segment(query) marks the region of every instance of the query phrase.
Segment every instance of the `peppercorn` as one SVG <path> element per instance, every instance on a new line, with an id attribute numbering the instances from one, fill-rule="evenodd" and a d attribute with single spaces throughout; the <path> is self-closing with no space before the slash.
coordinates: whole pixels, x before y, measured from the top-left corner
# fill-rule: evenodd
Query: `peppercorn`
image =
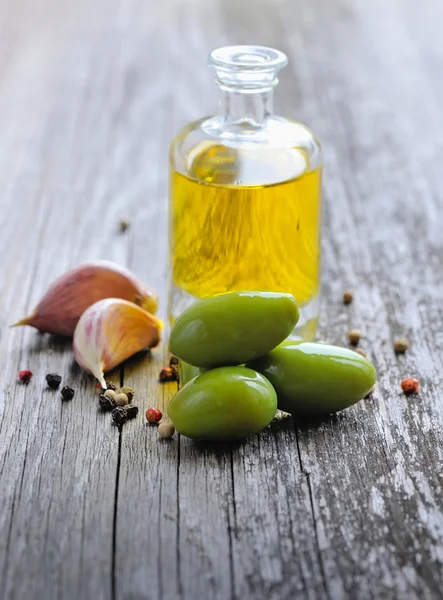
<path id="1" fill-rule="evenodd" d="M 20 370 L 18 373 L 18 378 L 21 382 L 26 384 L 29 383 L 33 375 L 33 373 L 28 369 L 24 369 L 26 370 Z"/>
<path id="2" fill-rule="evenodd" d="M 367 353 L 366 352 L 363 348 L 358 348 L 354 349 L 354 351 L 364 357 L 366 357 Z"/>
<path id="3" fill-rule="evenodd" d="M 146 412 L 146 419 L 149 423 L 153 424 L 157 424 L 160 421 L 162 417 L 162 413 L 159 409 L 155 408 L 148 408 Z"/>
<path id="4" fill-rule="evenodd" d="M 161 437 L 166 439 L 170 438 L 174 435 L 175 431 L 175 429 L 172 423 L 168 422 L 161 422 L 158 428 L 158 432 L 160 436 Z"/>
<path id="5" fill-rule="evenodd" d="M 116 393 L 115 391 L 111 389 L 108 389 L 104 391 L 103 395 L 111 399 L 114 399 L 116 395 Z"/>
<path id="6" fill-rule="evenodd" d="M 117 406 L 119 407 L 114 408 L 112 412 L 112 418 L 115 424 L 120 425 L 122 425 L 127 421 L 128 417 L 127 411 L 125 407 Z"/>
<path id="7" fill-rule="evenodd" d="M 346 305 L 350 304 L 353 300 L 353 295 L 352 291 L 348 290 L 346 290 L 343 295 L 343 301 L 345 305 Z"/>
<path id="8" fill-rule="evenodd" d="M 117 386 L 112 382 L 110 382 L 106 381 L 106 385 L 108 390 L 112 390 L 115 391 L 117 390 Z"/>
<path id="9" fill-rule="evenodd" d="M 65 386 L 61 391 L 62 398 L 65 402 L 66 401 L 72 400 L 73 397 L 75 392 L 74 389 L 68 386 Z"/>
<path id="10" fill-rule="evenodd" d="M 401 381 L 401 387 L 402 391 L 406 394 L 417 393 L 419 392 L 419 380 L 415 378 L 407 378 Z"/>
<path id="11" fill-rule="evenodd" d="M 46 375 L 46 381 L 49 387 L 55 390 L 59 388 L 62 378 L 60 375 L 52 373 Z"/>
<path id="12" fill-rule="evenodd" d="M 118 391 L 119 394 L 123 393 L 124 394 L 127 396 L 129 404 L 132 401 L 134 397 L 134 391 L 131 387 L 127 386 L 122 386 Z"/>
<path id="13" fill-rule="evenodd" d="M 100 395 L 99 400 L 100 408 L 104 411 L 108 411 L 113 410 L 116 406 L 114 399 L 104 394 Z"/>
<path id="14" fill-rule="evenodd" d="M 126 394 L 122 393 L 115 394 L 114 401 L 117 406 L 126 406 L 128 403 L 128 398 Z"/>
<path id="15" fill-rule="evenodd" d="M 409 341 L 405 338 L 398 338 L 398 339 L 394 341 L 394 351 L 398 354 L 402 354 L 406 352 L 409 348 Z"/>
<path id="16" fill-rule="evenodd" d="M 126 231 L 130 226 L 130 220 L 128 219 L 120 219 L 119 224 L 119 228 L 122 233 Z"/>
<path id="17" fill-rule="evenodd" d="M 357 329 L 351 329 L 348 334 L 349 340 L 351 344 L 356 345 L 358 344 L 361 338 L 361 331 Z"/>
<path id="18" fill-rule="evenodd" d="M 136 417 L 138 414 L 139 409 L 138 408 L 136 405 L 131 404 L 125 407 L 128 419 L 132 419 Z"/>
<path id="19" fill-rule="evenodd" d="M 178 377 L 178 371 L 176 367 L 175 366 L 173 367 L 167 367 L 163 368 L 160 372 L 159 379 L 162 383 L 163 382 L 177 381 Z"/>
<path id="20" fill-rule="evenodd" d="M 169 366 L 171 367 L 179 364 L 179 359 L 177 357 L 173 356 L 172 355 L 169 361 Z"/>

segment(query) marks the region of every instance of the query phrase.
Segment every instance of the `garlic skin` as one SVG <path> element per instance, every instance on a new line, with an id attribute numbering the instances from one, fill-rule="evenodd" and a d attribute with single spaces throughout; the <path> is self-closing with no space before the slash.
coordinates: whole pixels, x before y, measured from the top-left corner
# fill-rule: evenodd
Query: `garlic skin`
<path id="1" fill-rule="evenodd" d="M 104 374 L 112 369 L 134 354 L 146 348 L 151 348 L 157 346 L 160 340 L 160 332 L 163 326 L 162 322 L 152 315 L 130 302 L 115 298 L 109 298 L 98 301 L 87 309 L 80 318 L 74 332 L 73 345 L 74 354 L 78 364 L 97 378 L 102 387 L 106 389 Z"/>
<path id="2" fill-rule="evenodd" d="M 76 267 L 70 270 L 53 282 L 32 313 L 12 326 L 31 325 L 41 332 L 67 336 L 72 336 L 80 317 L 87 308 L 99 300 L 107 298 L 120 298 L 131 302 L 151 313 L 156 313 L 158 301 L 157 295 L 128 269 L 110 261 L 96 260 Z"/>

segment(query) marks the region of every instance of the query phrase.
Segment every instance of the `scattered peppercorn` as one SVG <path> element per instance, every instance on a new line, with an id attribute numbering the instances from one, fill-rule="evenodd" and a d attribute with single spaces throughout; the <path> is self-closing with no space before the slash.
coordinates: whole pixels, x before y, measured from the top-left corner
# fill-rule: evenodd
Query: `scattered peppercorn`
<path id="1" fill-rule="evenodd" d="M 108 390 L 118 391 L 117 390 L 117 386 L 112 382 L 108 382 L 107 380 L 106 385 Z"/>
<path id="2" fill-rule="evenodd" d="M 356 348 L 354 351 L 364 357 L 366 357 L 367 353 L 363 348 Z"/>
<path id="3" fill-rule="evenodd" d="M 402 391 L 406 394 L 417 393 L 419 392 L 419 380 L 415 378 L 407 378 L 401 381 L 401 387 Z"/>
<path id="4" fill-rule="evenodd" d="M 394 351 L 398 354 L 402 354 L 406 352 L 409 348 L 409 341 L 405 338 L 398 338 L 398 339 L 394 341 Z"/>
<path id="5" fill-rule="evenodd" d="M 46 375 L 46 381 L 49 387 L 55 390 L 59 388 L 60 384 L 61 384 L 62 378 L 60 375 L 52 373 Z"/>
<path id="6" fill-rule="evenodd" d="M 24 369 L 26 370 L 20 370 L 18 373 L 18 379 L 23 383 L 29 383 L 33 375 L 33 373 L 28 369 Z"/>
<path id="7" fill-rule="evenodd" d="M 348 290 L 346 290 L 343 295 L 343 301 L 345 305 L 352 303 L 353 299 L 353 295 L 352 291 Z"/>
<path id="8" fill-rule="evenodd" d="M 178 371 L 176 367 L 175 366 L 173 367 L 167 367 L 163 368 L 160 372 L 159 379 L 162 382 L 178 381 Z"/>
<path id="9" fill-rule="evenodd" d="M 119 228 L 122 233 L 126 231 L 130 226 L 131 221 L 128 219 L 121 218 L 119 222 Z"/>
<path id="10" fill-rule="evenodd" d="M 108 396 L 109 395 L 101 394 L 99 398 L 99 402 L 100 406 L 103 411 L 109 411 L 113 410 L 116 406 L 115 402 L 113 398 Z"/>
<path id="11" fill-rule="evenodd" d="M 162 417 L 162 413 L 159 409 L 153 408 L 148 408 L 146 412 L 146 419 L 149 423 L 153 424 L 157 424 L 161 419 Z"/>
<path id="12" fill-rule="evenodd" d="M 116 393 L 115 391 L 111 389 L 108 389 L 104 391 L 103 395 L 111 399 L 114 399 L 116 395 Z"/>
<path id="13" fill-rule="evenodd" d="M 128 403 L 128 398 L 126 394 L 122 393 L 117 393 L 114 398 L 114 401 L 117 406 L 126 406 Z"/>
<path id="14" fill-rule="evenodd" d="M 361 338 L 361 331 L 357 329 L 351 329 L 348 334 L 349 340 L 351 344 L 356 345 L 358 344 Z"/>
<path id="15" fill-rule="evenodd" d="M 119 394 L 123 393 L 124 394 L 127 396 L 129 404 L 132 401 L 134 397 L 134 391 L 131 387 L 127 386 L 122 386 L 118 391 Z"/>
<path id="16" fill-rule="evenodd" d="M 131 404 L 125 407 L 128 419 L 132 419 L 136 417 L 138 414 L 139 410 L 137 406 L 133 404 Z"/>
<path id="17" fill-rule="evenodd" d="M 169 361 L 169 365 L 170 367 L 175 366 L 179 364 L 179 359 L 177 357 L 173 356 L 172 355 Z"/>
<path id="18" fill-rule="evenodd" d="M 62 398 L 64 401 L 68 401 L 72 399 L 75 393 L 74 389 L 68 386 L 65 386 L 61 391 Z"/>
<path id="19" fill-rule="evenodd" d="M 175 431 L 175 429 L 172 423 L 168 422 L 161 422 L 158 428 L 158 432 L 160 436 L 160 437 L 165 438 L 165 439 L 170 438 L 174 435 Z"/>
<path id="20" fill-rule="evenodd" d="M 114 408 L 112 412 L 112 418 L 115 424 L 119 425 L 123 425 L 128 419 L 127 411 L 125 407 L 119 406 L 115 408 Z"/>

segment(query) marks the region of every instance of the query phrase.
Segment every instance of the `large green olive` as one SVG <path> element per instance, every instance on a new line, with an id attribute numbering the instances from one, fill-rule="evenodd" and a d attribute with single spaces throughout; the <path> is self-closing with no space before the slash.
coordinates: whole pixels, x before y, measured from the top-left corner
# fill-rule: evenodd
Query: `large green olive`
<path id="1" fill-rule="evenodd" d="M 201 368 L 191 365 L 180 360 L 179 363 L 179 383 L 181 388 L 192 379 L 197 376 L 203 373 L 206 370 Z"/>
<path id="2" fill-rule="evenodd" d="M 217 441 L 242 438 L 264 429 L 274 417 L 277 406 L 277 397 L 274 389 L 267 379 L 253 370 L 243 367 L 222 367 L 205 372 L 189 382 L 175 395 L 169 405 L 168 414 L 178 432 L 192 438 Z"/>
<path id="3" fill-rule="evenodd" d="M 170 335 L 169 346 L 171 353 L 188 363 L 200 367 L 209 368 L 227 365 L 238 365 L 266 354 L 284 340 L 291 333 L 299 318 L 299 312 L 295 298 L 290 294 L 267 292 L 246 291 L 223 294 L 196 301 L 182 313 L 175 323 Z"/>
<path id="4" fill-rule="evenodd" d="M 260 372 L 273 384 L 278 396 L 278 409 L 297 415 L 318 415 L 332 413 L 353 405 L 368 394 L 376 380 L 376 371 L 371 362 L 359 354 L 349 349 L 330 345 L 306 342 L 286 341 L 272 351 L 268 355 L 248 363 L 247 366 Z"/>

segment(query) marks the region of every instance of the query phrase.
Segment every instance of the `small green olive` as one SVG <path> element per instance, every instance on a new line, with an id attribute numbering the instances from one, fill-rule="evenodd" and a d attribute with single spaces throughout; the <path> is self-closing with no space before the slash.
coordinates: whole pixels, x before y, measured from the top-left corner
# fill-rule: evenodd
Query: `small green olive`
<path id="1" fill-rule="evenodd" d="M 243 367 L 222 367 L 205 372 L 189 382 L 175 395 L 169 405 L 168 414 L 178 432 L 192 438 L 217 441 L 242 438 L 264 429 L 274 417 L 277 406 L 277 397 L 274 389 L 267 379 L 253 370 Z"/>
<path id="2" fill-rule="evenodd" d="M 278 409 L 297 415 L 314 415 L 327 414 L 341 410 L 354 404 L 366 396 L 376 382 L 376 371 L 371 362 L 353 350 L 332 345 L 304 342 L 287 341 L 271 351 L 268 355 L 248 363 L 247 366 L 263 374 L 273 384 L 278 396 Z"/>
<path id="3" fill-rule="evenodd" d="M 169 346 L 171 353 L 189 364 L 204 368 L 210 368 L 227 365 L 238 365 L 266 354 L 287 338 L 298 321 L 299 313 L 295 298 L 290 294 L 267 292 L 246 291 L 222 294 L 196 301 L 182 313 L 175 323 L 171 332 Z"/>

